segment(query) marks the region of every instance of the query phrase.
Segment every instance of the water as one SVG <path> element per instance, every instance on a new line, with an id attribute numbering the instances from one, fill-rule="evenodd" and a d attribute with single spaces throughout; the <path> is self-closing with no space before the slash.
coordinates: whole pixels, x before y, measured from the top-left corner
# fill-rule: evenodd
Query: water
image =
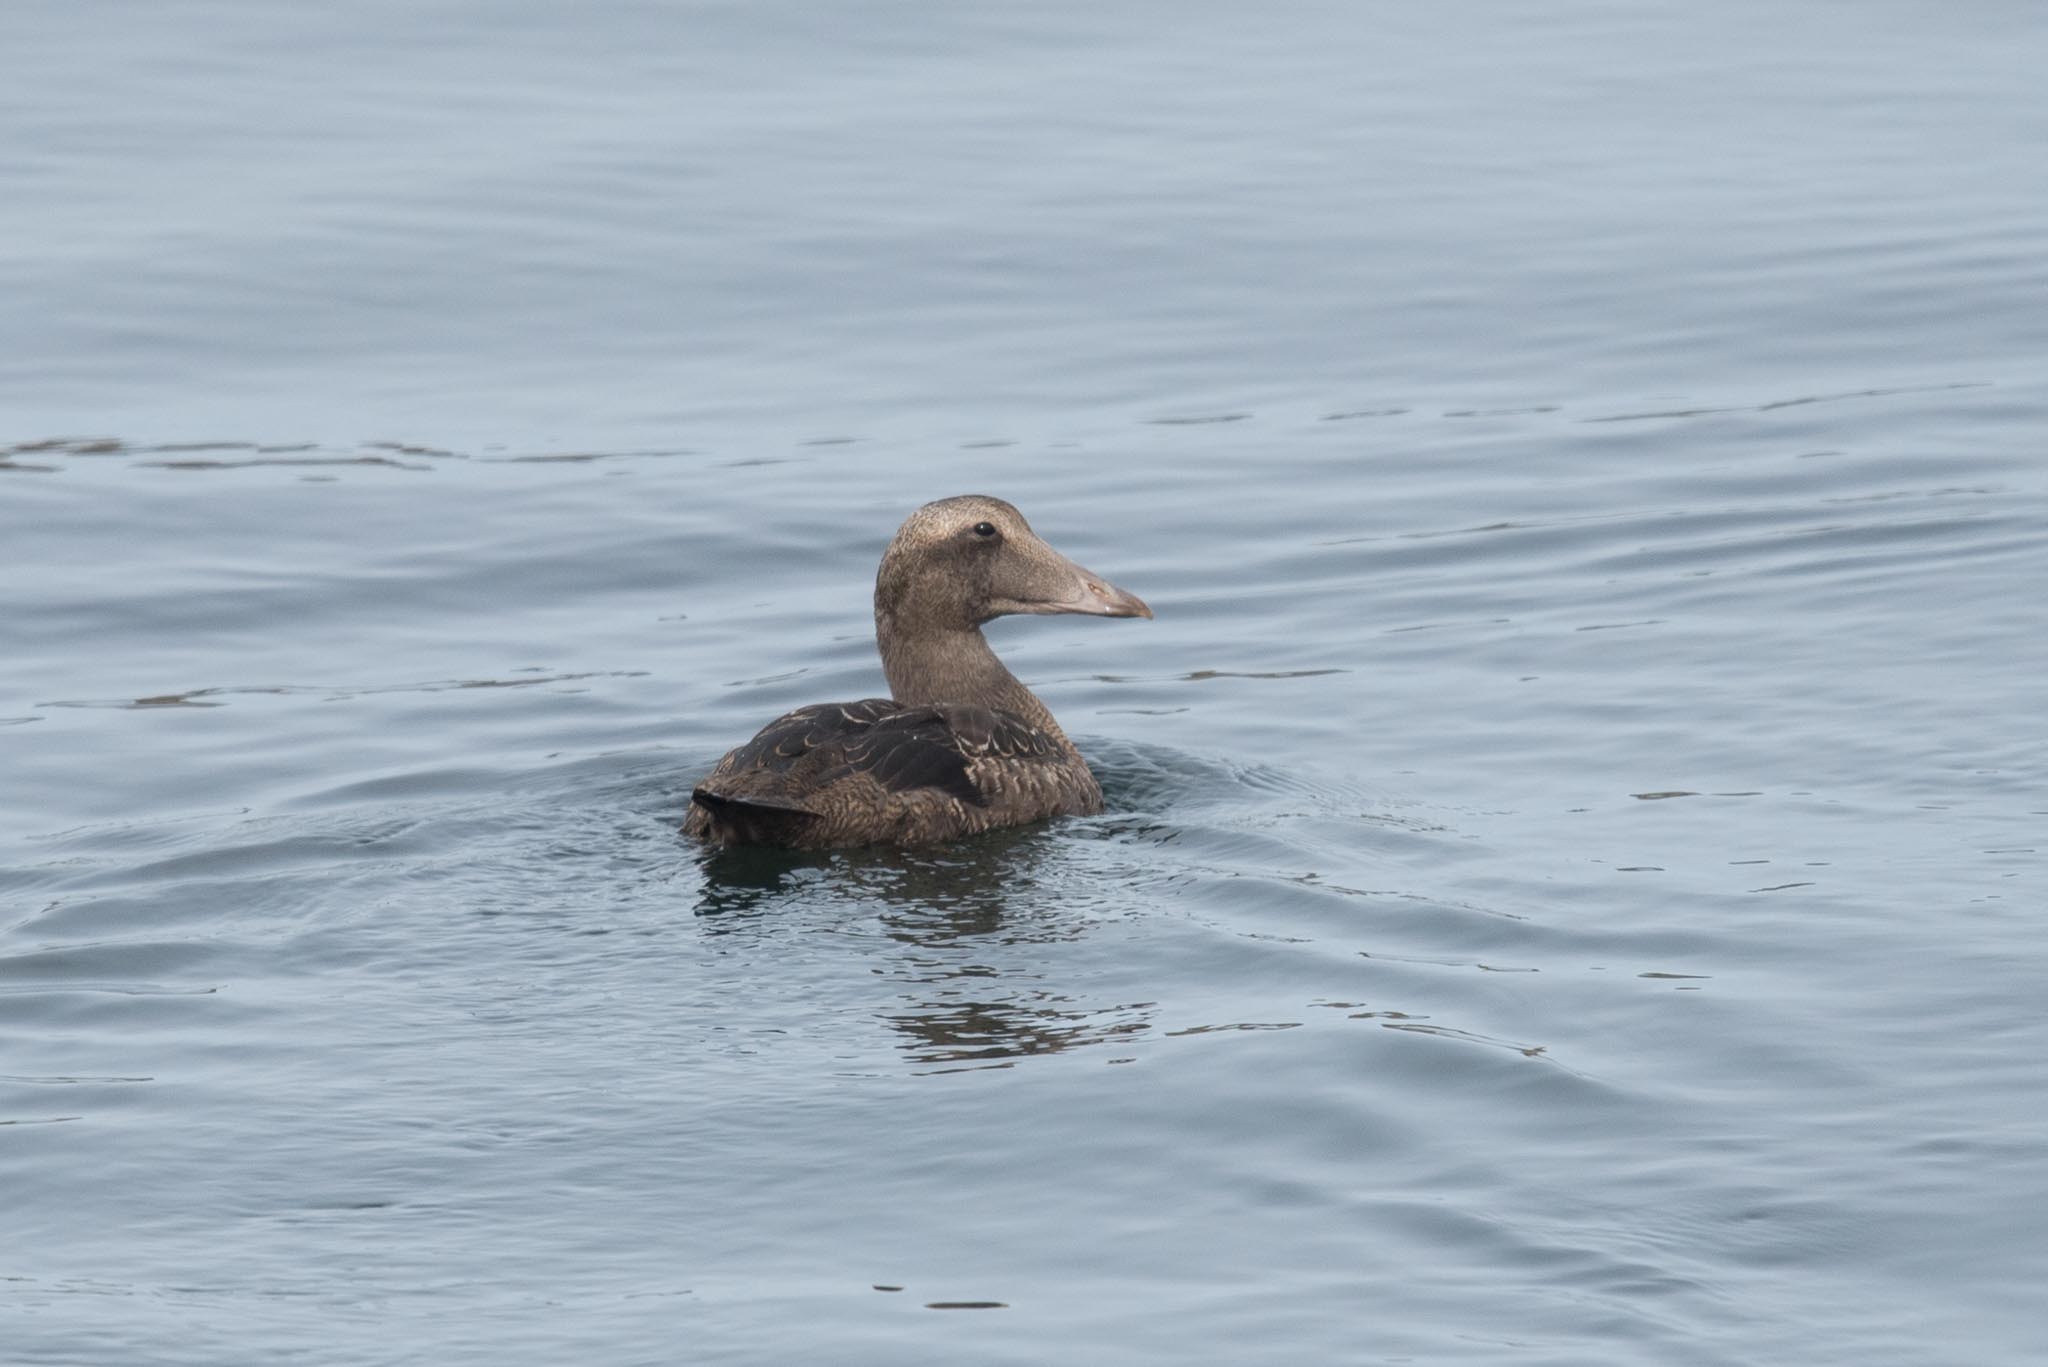
<path id="1" fill-rule="evenodd" d="M 0 160 L 0 528 L 13 570 L 0 590 L 0 1356 L 11 1363 L 1305 1362 L 1983 1364 L 2041 1361 L 2048 1031 L 2040 1012 L 2048 483 L 2048 212 L 2038 167 L 2048 26 L 2032 7 L 1627 8 L 1584 1 L 1392 14 L 1347 8 L 409 4 L 41 6 L 14 16 Z M 878 689 L 866 598 L 879 547 L 910 506 L 966 490 L 1011 497 L 1055 545 L 1151 601 L 1157 622 L 1015 621 L 991 633 L 1096 763 L 1107 813 L 927 851 L 706 857 L 672 833 L 694 776 L 780 709 Z"/>

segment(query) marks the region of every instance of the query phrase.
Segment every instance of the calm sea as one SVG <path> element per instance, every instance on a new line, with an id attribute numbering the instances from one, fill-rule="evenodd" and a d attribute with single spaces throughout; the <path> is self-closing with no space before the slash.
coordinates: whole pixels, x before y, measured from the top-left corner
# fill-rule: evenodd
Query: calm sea
<path id="1" fill-rule="evenodd" d="M 1330 1363 L 2010 1367 L 2048 1360 L 2048 1012 L 2048 84 L 2048 11 L 2035 4 L 1080 4 L 102 0 L 11 9 L 0 130 L 0 1362 L 87 1367 Z M 1156 622 L 1024 619 L 991 633 L 1096 764 L 1109 812 L 930 850 L 709 857 L 674 834 L 694 777 L 784 708 L 880 691 L 867 598 L 879 549 L 917 503 L 965 491 L 1011 498 L 1053 544 L 1151 601 Z"/>

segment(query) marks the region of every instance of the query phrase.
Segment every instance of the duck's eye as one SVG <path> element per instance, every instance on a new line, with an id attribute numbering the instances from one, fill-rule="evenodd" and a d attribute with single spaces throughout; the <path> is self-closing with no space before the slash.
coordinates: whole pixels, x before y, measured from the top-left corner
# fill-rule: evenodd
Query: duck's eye
<path id="1" fill-rule="evenodd" d="M 972 529 L 976 537 L 987 538 L 995 536 L 997 530 L 993 524 L 986 521 L 978 522 Z"/>

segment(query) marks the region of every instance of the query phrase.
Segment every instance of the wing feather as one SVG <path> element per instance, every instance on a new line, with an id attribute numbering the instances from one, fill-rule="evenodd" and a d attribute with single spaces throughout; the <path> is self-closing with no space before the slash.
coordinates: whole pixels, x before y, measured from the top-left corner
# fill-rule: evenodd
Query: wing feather
<path id="1" fill-rule="evenodd" d="M 990 801 L 971 772 L 979 760 L 1063 760 L 1064 752 L 1052 736 L 1013 715 L 971 705 L 906 706 L 887 699 L 866 699 L 850 703 L 810 705 L 779 718 L 725 757 L 702 785 L 709 794 L 734 798 L 772 796 L 794 803 L 850 777 L 863 775 L 893 794 L 933 790 L 981 807 Z"/>

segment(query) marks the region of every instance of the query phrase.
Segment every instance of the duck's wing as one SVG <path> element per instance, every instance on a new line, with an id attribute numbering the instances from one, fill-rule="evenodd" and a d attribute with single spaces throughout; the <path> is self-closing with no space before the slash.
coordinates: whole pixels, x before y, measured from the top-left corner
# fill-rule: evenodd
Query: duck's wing
<path id="1" fill-rule="evenodd" d="M 946 704 L 903 708 L 875 718 L 857 744 L 848 747 L 843 774 L 867 774 L 892 793 L 908 793 L 923 789 L 935 790 L 977 806 L 986 806 L 992 797 L 985 784 L 989 765 L 1063 759 L 1065 753 L 1050 735 L 1011 714 L 973 705 Z"/>
<path id="2" fill-rule="evenodd" d="M 802 811 L 804 797 L 850 776 L 866 776 L 894 794 L 931 788 L 976 805 L 987 800 L 969 772 L 978 760 L 1059 759 L 1064 754 L 1050 735 L 1011 714 L 971 705 L 906 706 L 889 699 L 867 699 L 854 702 L 810 705 L 778 718 L 724 758 L 700 786 L 718 796 L 779 797 L 777 805 Z"/>
<path id="3" fill-rule="evenodd" d="M 967 704 L 942 704 L 905 711 L 931 714 L 944 727 L 952 746 L 972 765 L 978 761 L 1064 761 L 1070 752 L 1059 738 L 1012 713 Z"/>
<path id="4" fill-rule="evenodd" d="M 730 754 L 692 792 L 696 810 L 684 829 L 711 835 L 713 825 L 744 823 L 762 834 L 739 834 L 741 839 L 782 839 L 811 818 L 846 815 L 840 810 L 850 802 L 872 804 L 879 799 L 951 799 L 976 807 L 988 806 L 990 795 L 983 785 L 991 765 L 1063 760 L 1064 752 L 1050 735 L 1010 714 L 970 705 L 905 706 L 888 699 L 866 699 L 855 702 L 811 705 L 779 718 Z"/>

